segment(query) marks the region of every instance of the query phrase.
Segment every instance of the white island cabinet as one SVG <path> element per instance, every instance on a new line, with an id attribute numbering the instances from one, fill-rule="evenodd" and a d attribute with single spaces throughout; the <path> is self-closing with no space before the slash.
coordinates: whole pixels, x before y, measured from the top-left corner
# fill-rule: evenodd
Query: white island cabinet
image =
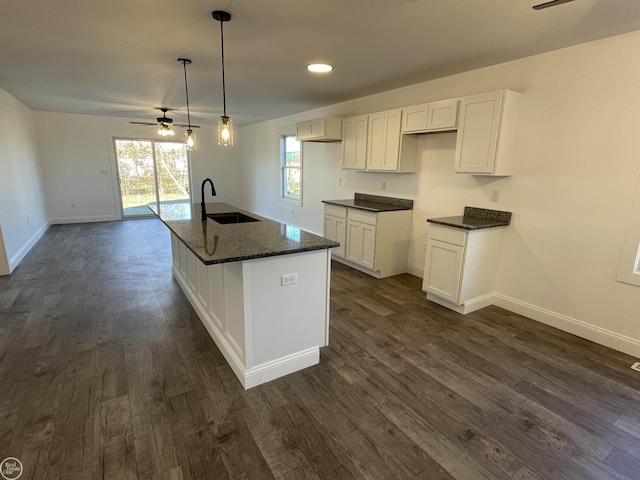
<path id="1" fill-rule="evenodd" d="M 220 224 L 211 219 L 199 220 L 200 207 L 195 205 L 197 219 L 180 218 L 175 207 L 161 205 L 158 215 L 170 229 L 174 276 L 209 333 L 244 387 L 249 388 L 318 363 L 320 347 L 328 345 L 329 317 L 330 251 L 337 243 L 288 225 L 278 223 L 247 212 L 240 212 L 259 221 L 246 223 Z M 239 211 L 235 208 L 221 203 L 207 204 L 207 212 Z"/>

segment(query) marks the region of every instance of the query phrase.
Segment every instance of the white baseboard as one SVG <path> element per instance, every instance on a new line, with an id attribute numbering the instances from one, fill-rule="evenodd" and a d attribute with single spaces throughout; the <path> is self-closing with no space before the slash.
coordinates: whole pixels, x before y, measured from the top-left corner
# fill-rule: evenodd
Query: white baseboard
<path id="1" fill-rule="evenodd" d="M 408 264 L 407 267 L 407 273 L 408 273 L 420 278 L 424 278 L 424 267 L 410 264 Z"/>
<path id="2" fill-rule="evenodd" d="M 495 298 L 493 293 L 481 296 L 473 299 L 467 302 L 462 305 L 458 305 L 448 301 L 430 293 L 427 293 L 427 299 L 431 301 L 461 314 L 467 314 L 485 307 L 495 304 Z"/>
<path id="3" fill-rule="evenodd" d="M 63 224 L 86 223 L 117 221 L 121 220 L 120 216 L 113 215 L 103 215 L 101 216 L 93 216 L 73 217 L 69 217 L 53 218 L 48 221 L 52 225 Z"/>
<path id="4" fill-rule="evenodd" d="M 505 309 L 559 329 L 594 342 L 636 357 L 640 357 L 640 341 L 568 316 L 542 308 L 495 292 L 493 294 L 494 304 Z"/>
<path id="5" fill-rule="evenodd" d="M 8 260 L 9 273 L 13 272 L 15 269 L 24 258 L 38 241 L 47 230 L 51 224 L 49 222 L 45 222 L 27 241 L 20 249 L 19 251 Z"/>
<path id="6" fill-rule="evenodd" d="M 292 354 L 254 367 L 245 371 L 245 376 L 244 387 L 247 389 L 314 365 L 318 364 L 320 359 L 319 347 L 314 347 L 309 349 Z"/>

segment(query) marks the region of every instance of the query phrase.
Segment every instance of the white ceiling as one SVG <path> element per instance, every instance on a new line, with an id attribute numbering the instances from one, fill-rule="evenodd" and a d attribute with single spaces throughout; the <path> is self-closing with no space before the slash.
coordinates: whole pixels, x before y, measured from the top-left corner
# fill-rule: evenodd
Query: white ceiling
<path id="1" fill-rule="evenodd" d="M 188 70 L 192 123 L 215 123 L 222 110 L 220 62 L 220 24 L 211 18 L 211 11 L 221 9 L 231 12 L 232 20 L 224 25 L 228 115 L 239 125 L 268 119 L 554 49 L 640 29 L 640 0 L 578 0 L 536 12 L 530 7 L 543 0 L 112 0 L 59 0 L 40 2 L 24 0 L 0 0 L 0 86 L 35 110 L 118 116 L 150 121 L 161 114 L 153 109 L 162 106 L 177 109 L 170 116 L 183 123 L 186 115 L 182 64 L 176 60 L 183 56 L 193 61 Z M 334 72 L 320 76 L 306 72 L 306 63 L 326 61 L 334 65 Z"/>

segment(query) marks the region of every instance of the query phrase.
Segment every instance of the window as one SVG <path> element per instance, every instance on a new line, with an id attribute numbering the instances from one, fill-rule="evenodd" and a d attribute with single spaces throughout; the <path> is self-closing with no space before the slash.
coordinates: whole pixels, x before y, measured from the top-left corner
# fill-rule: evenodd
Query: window
<path id="1" fill-rule="evenodd" d="M 300 206 L 302 205 L 302 154 L 301 143 L 297 140 L 295 135 L 283 135 L 281 139 L 281 196 L 284 201 Z"/>
<path id="2" fill-rule="evenodd" d="M 190 170 L 189 159 L 185 145 L 181 143 L 140 139 L 124 139 L 114 138 L 122 211 L 122 217 L 132 217 L 153 215 L 148 205 L 158 206 L 160 203 L 177 202 L 191 203 L 190 188 Z"/>

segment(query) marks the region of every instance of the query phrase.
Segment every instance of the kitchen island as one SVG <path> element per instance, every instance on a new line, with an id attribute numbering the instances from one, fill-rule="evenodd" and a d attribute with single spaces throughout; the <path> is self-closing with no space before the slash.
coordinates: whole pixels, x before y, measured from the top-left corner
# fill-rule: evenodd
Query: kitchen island
<path id="1" fill-rule="evenodd" d="M 252 387 L 318 363 L 320 347 L 328 344 L 329 319 L 330 249 L 339 245 L 335 242 L 286 224 L 279 223 L 223 203 L 206 203 L 207 220 L 201 220 L 201 208 L 199 204 L 171 203 L 151 209 L 171 231 L 173 275 L 211 336 L 245 389 Z"/>

